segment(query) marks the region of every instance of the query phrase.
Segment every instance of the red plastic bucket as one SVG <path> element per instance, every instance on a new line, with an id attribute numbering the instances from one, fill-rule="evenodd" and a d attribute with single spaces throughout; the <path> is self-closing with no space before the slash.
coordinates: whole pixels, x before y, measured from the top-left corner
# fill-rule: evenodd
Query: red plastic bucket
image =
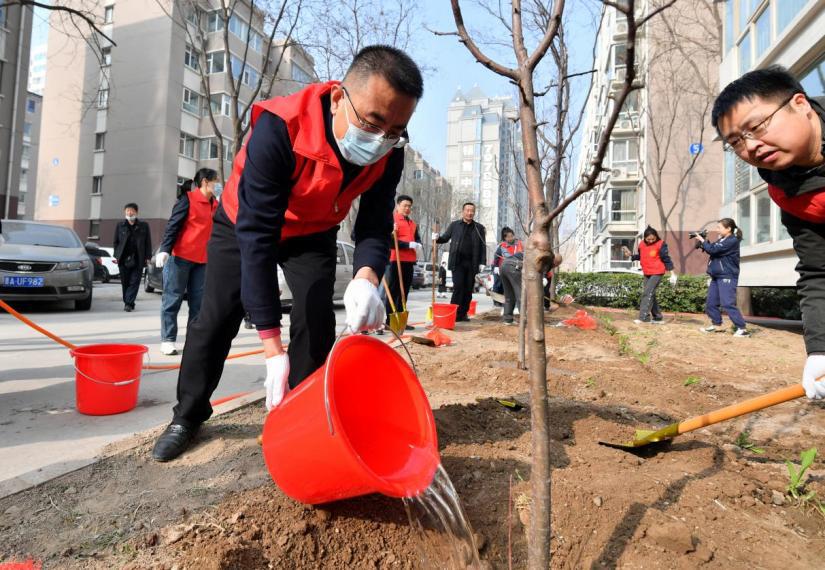
<path id="1" fill-rule="evenodd" d="M 110 415 L 129 411 L 136 406 L 144 355 L 149 351 L 145 345 L 119 344 L 95 344 L 76 348 L 70 351 L 75 360 L 76 380 L 76 407 L 80 413 L 90 415 Z"/>
<path id="2" fill-rule="evenodd" d="M 470 301 L 468 312 L 468 316 L 475 316 L 477 307 L 477 301 L 473 299 L 473 300 Z"/>
<path id="3" fill-rule="evenodd" d="M 458 305 L 445 303 L 443 304 L 437 303 L 433 305 L 433 326 L 453 330 L 454 329 L 456 320 Z"/>
<path id="4" fill-rule="evenodd" d="M 377 492 L 394 497 L 415 496 L 428 487 L 440 462 L 435 425 L 429 402 L 414 372 L 404 359 L 382 341 L 362 335 L 352 335 L 338 341 L 324 365 L 307 378 L 269 413 L 264 426 L 262 446 L 265 462 L 274 481 L 288 496 L 303 503 L 318 504 Z"/>

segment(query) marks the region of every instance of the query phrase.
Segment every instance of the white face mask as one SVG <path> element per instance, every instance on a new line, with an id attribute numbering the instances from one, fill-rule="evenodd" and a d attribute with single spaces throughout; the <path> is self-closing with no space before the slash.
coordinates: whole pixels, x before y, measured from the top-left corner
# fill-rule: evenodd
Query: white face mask
<path id="1" fill-rule="evenodd" d="M 137 217 L 138 216 L 132 215 L 126 215 L 125 218 L 128 222 L 132 222 L 136 221 Z"/>

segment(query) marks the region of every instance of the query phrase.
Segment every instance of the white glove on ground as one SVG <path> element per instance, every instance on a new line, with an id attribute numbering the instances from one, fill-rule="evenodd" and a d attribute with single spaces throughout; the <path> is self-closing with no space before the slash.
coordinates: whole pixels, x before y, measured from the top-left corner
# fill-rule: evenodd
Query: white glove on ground
<path id="1" fill-rule="evenodd" d="M 825 398 L 825 379 L 818 381 L 817 380 L 825 375 L 825 355 L 819 354 L 809 355 L 804 368 L 802 385 L 805 389 L 807 397 L 813 399 L 820 399 Z"/>
<path id="2" fill-rule="evenodd" d="M 674 287 L 677 283 L 678 278 L 676 273 L 671 272 L 671 274 L 669 280 L 670 284 Z"/>
<path id="3" fill-rule="evenodd" d="M 267 375 L 264 384 L 266 392 L 266 407 L 268 411 L 279 405 L 288 391 L 288 379 L 290 368 L 289 360 L 287 354 L 280 354 L 266 359 Z"/>
<path id="4" fill-rule="evenodd" d="M 499 275 L 500 273 L 500 269 L 499 267 L 495 267 L 493 270 L 493 272 L 495 275 Z"/>
<path id="5" fill-rule="evenodd" d="M 163 252 L 159 252 L 155 257 L 155 264 L 156 268 L 160 269 L 164 267 L 170 256 L 169 253 Z"/>
<path id="6" fill-rule="evenodd" d="M 432 240 L 437 240 L 440 236 L 438 232 L 433 232 L 431 236 Z"/>
<path id="7" fill-rule="evenodd" d="M 378 329 L 383 325 L 385 317 L 385 311 L 383 303 L 378 294 L 378 289 L 366 279 L 362 278 L 352 279 L 347 288 L 344 295 L 344 301 L 346 313 L 346 323 L 354 333 L 366 330 Z"/>

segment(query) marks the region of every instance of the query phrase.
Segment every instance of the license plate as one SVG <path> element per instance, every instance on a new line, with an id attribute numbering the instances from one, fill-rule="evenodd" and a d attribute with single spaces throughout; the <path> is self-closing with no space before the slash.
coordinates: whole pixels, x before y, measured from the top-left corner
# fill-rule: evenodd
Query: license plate
<path id="1" fill-rule="evenodd" d="M 4 276 L 3 283 L 5 286 L 18 287 L 29 287 L 31 288 L 44 286 L 44 277 L 13 276 Z"/>

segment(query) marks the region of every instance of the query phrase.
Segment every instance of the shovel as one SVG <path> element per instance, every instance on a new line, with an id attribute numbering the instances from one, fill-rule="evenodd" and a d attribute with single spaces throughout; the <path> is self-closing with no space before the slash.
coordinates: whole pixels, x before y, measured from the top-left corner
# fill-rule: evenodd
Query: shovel
<path id="1" fill-rule="evenodd" d="M 398 280 L 402 303 L 402 312 L 396 312 L 396 308 L 392 306 L 394 314 L 396 315 L 398 329 L 394 328 L 392 321 L 393 315 L 390 316 L 390 326 L 399 337 L 405 330 L 407 325 L 409 313 L 407 312 L 405 290 L 402 271 L 397 233 L 393 230 L 394 249 L 395 247 Z"/>
<path id="2" fill-rule="evenodd" d="M 488 296 L 490 296 L 493 301 L 500 303 L 505 303 L 505 297 L 503 294 L 497 293 L 488 288 L 484 279 L 479 279 L 481 278 L 476 277 L 476 281 L 484 288 Z"/>
<path id="3" fill-rule="evenodd" d="M 756 397 L 692 418 L 671 424 L 659 430 L 636 430 L 634 440 L 624 443 L 598 442 L 602 445 L 619 449 L 631 449 L 643 447 L 656 443 L 668 441 L 679 435 L 783 403 L 805 396 L 805 389 L 798 384 Z"/>
<path id="4" fill-rule="evenodd" d="M 434 319 L 433 312 L 436 296 L 436 259 L 437 243 L 434 238 L 432 241 L 432 259 L 431 263 L 432 281 L 432 305 L 428 308 L 425 320 L 431 323 Z M 437 233 L 437 225 L 435 225 L 433 231 Z"/>
<path id="5" fill-rule="evenodd" d="M 406 327 L 408 316 L 408 312 L 397 312 L 389 287 L 386 282 L 386 280 L 382 278 L 382 283 L 385 289 L 386 294 L 390 304 L 392 311 L 389 316 L 389 327 L 399 338 Z"/>

